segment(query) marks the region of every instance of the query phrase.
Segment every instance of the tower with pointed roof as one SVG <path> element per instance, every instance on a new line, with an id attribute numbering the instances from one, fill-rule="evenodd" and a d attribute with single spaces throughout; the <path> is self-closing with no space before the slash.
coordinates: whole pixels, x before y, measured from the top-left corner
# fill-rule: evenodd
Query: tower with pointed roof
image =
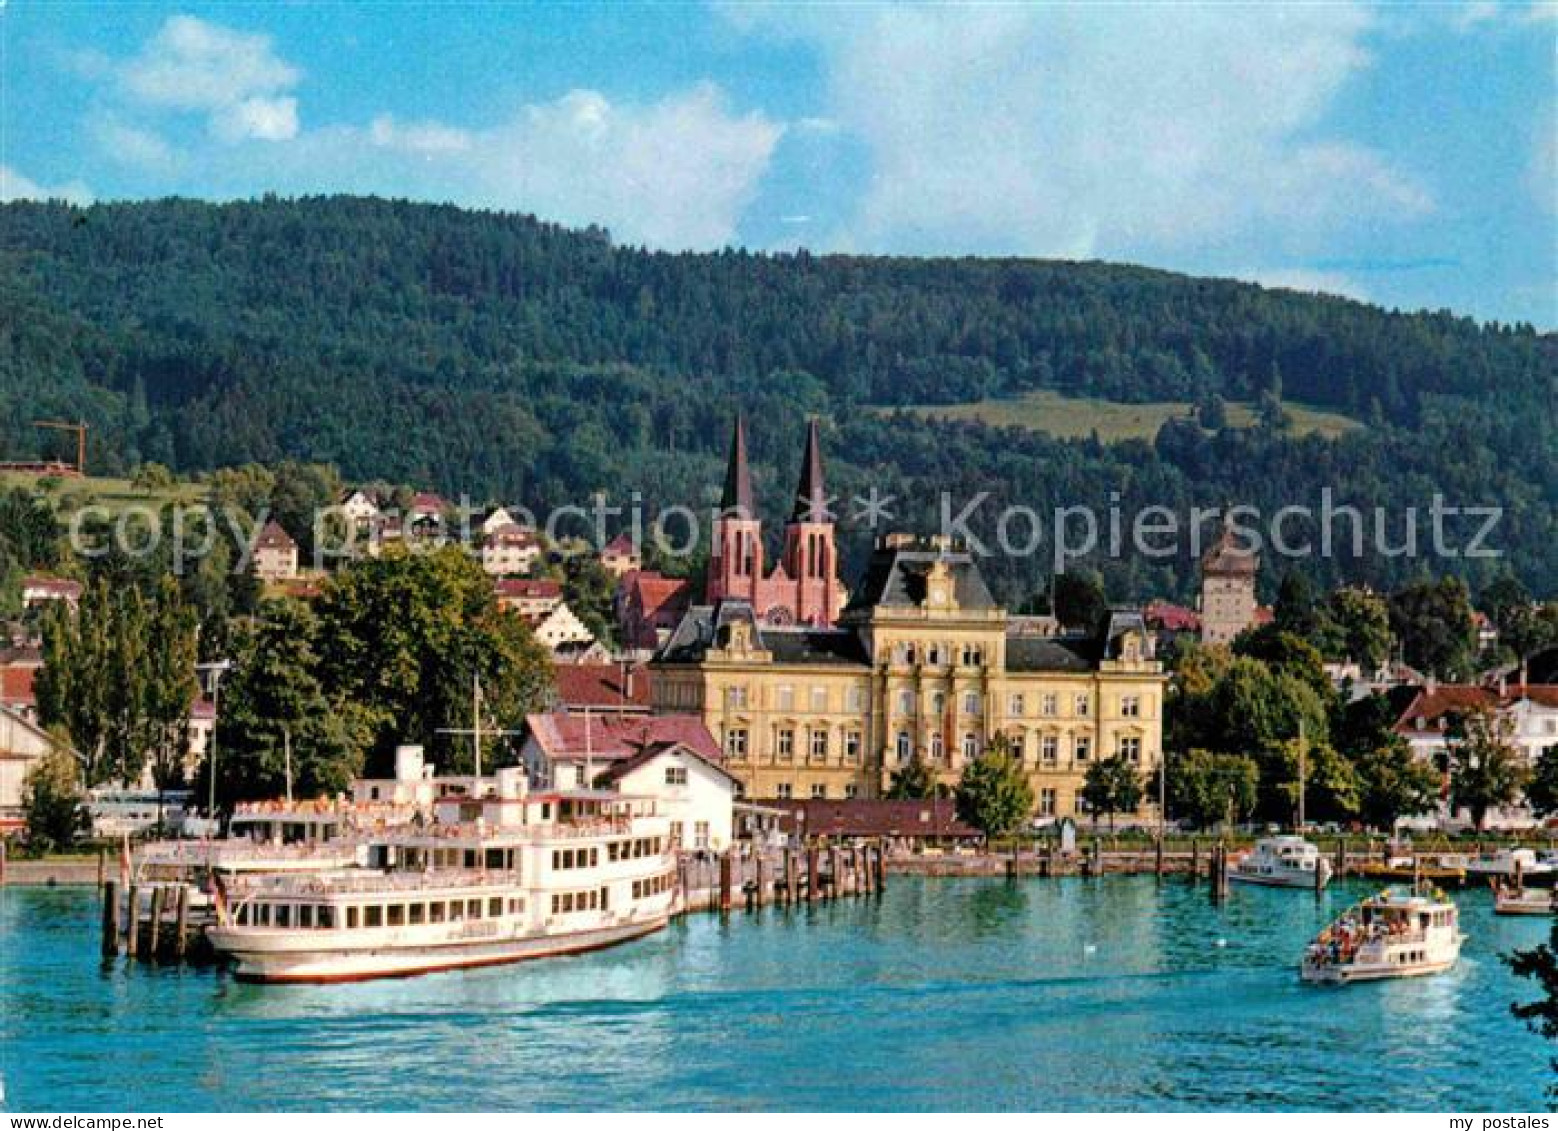
<path id="1" fill-rule="evenodd" d="M 1202 642 L 1224 644 L 1231 643 L 1240 633 L 1255 624 L 1258 606 L 1256 587 L 1260 556 L 1242 540 L 1230 514 L 1225 520 L 1218 539 L 1201 558 L 1201 591 L 1199 596 Z"/>
<path id="2" fill-rule="evenodd" d="M 755 508 L 748 461 L 744 420 L 738 415 L 735 422 L 719 513 L 713 524 L 706 590 L 707 599 L 712 602 L 728 599 L 743 599 L 757 606 L 763 573 L 763 551 L 760 520 Z"/>
<path id="3" fill-rule="evenodd" d="M 843 603 L 843 588 L 839 580 L 834 524 L 825 490 L 817 423 L 810 422 L 796 495 L 785 528 L 783 549 L 778 564 L 771 573 L 765 571 L 762 531 L 752 488 L 744 421 L 738 416 L 734 428 L 719 512 L 713 525 L 706 589 L 707 601 L 741 600 L 749 603 L 755 615 L 770 624 L 832 625 Z"/>

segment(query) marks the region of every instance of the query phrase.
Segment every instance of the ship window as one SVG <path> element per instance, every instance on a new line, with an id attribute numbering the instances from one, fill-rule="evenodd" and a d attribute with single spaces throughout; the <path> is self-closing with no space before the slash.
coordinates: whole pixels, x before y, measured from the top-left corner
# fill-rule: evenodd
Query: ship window
<path id="1" fill-rule="evenodd" d="M 428 904 L 428 923 L 440 923 L 445 920 L 446 904 L 442 901 L 433 901 Z"/>
<path id="2" fill-rule="evenodd" d="M 302 928 L 312 928 L 314 924 L 313 921 L 313 914 L 314 910 L 313 905 L 304 905 L 298 908 L 298 926 Z"/>
<path id="3" fill-rule="evenodd" d="M 392 904 L 387 907 L 387 917 L 386 921 L 388 926 L 400 926 L 405 924 L 405 905 L 401 904 Z"/>
<path id="4" fill-rule="evenodd" d="M 383 907 L 376 905 L 369 905 L 364 907 L 364 927 L 375 928 L 383 925 Z"/>
<path id="5" fill-rule="evenodd" d="M 285 928 L 291 926 L 291 915 L 292 909 L 290 905 L 285 904 L 281 904 L 276 906 L 275 921 L 275 926 Z"/>
<path id="6" fill-rule="evenodd" d="M 486 867 L 491 870 L 497 870 L 503 868 L 503 849 L 491 848 L 486 851 Z"/>
<path id="7" fill-rule="evenodd" d="M 462 900 L 455 899 L 449 901 L 448 908 L 448 921 L 452 922 L 461 921 L 464 917 L 464 905 Z"/>
<path id="8" fill-rule="evenodd" d="M 477 852 L 473 849 L 467 849 L 464 854 L 464 868 L 474 870 L 477 866 Z"/>
<path id="9" fill-rule="evenodd" d="M 356 906 L 351 906 L 347 908 L 346 923 L 348 929 L 356 929 L 359 925 L 359 908 Z"/>
<path id="10" fill-rule="evenodd" d="M 472 919 L 478 919 L 482 917 L 482 905 L 480 899 L 472 899 L 467 901 L 467 918 Z"/>
<path id="11" fill-rule="evenodd" d="M 416 925 L 424 923 L 426 918 L 426 905 L 422 903 L 412 903 L 407 906 L 407 920 L 409 924 Z"/>
<path id="12" fill-rule="evenodd" d="M 328 930 L 335 928 L 335 908 L 330 905 L 322 905 L 317 908 L 316 918 L 318 928 Z"/>
<path id="13" fill-rule="evenodd" d="M 493 897 L 488 900 L 488 917 L 497 917 L 503 915 L 503 900 L 499 897 Z"/>

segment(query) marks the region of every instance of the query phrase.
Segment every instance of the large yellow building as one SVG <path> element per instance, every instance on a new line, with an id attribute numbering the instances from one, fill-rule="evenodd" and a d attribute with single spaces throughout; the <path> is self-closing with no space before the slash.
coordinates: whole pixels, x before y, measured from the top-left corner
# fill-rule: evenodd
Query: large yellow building
<path id="1" fill-rule="evenodd" d="M 834 628 L 765 624 L 744 600 L 692 607 L 652 664 L 655 709 L 701 714 L 750 798 L 840 798 L 881 796 L 898 770 L 918 754 L 950 785 L 995 735 L 1006 735 L 1031 777 L 1040 818 L 1081 814 L 1079 794 L 1089 764 L 1119 754 L 1139 765 L 1145 778 L 1156 773 L 1161 754 L 1164 677 L 1139 613 L 1114 613 L 1096 637 L 1043 635 L 1033 620 L 1011 616 L 994 601 L 969 551 L 947 540 L 891 535 L 879 540 L 865 574 Z"/>

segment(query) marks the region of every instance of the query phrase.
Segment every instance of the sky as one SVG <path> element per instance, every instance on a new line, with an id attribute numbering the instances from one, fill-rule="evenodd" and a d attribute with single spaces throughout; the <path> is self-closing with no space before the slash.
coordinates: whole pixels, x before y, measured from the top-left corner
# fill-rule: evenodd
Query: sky
<path id="1" fill-rule="evenodd" d="M 182 195 L 213 199 L 337 192 L 368 193 L 538 214 L 561 223 L 604 225 L 619 242 L 671 249 L 749 248 L 919 255 L 1011 255 L 1119 261 L 1341 294 L 1400 309 L 1445 308 L 1484 319 L 1558 327 L 1558 174 L 1555 170 L 1558 3 L 1369 4 L 896 4 L 353 2 L 192 3 L 0 0 L 0 199 L 55 196 L 82 202 Z"/>

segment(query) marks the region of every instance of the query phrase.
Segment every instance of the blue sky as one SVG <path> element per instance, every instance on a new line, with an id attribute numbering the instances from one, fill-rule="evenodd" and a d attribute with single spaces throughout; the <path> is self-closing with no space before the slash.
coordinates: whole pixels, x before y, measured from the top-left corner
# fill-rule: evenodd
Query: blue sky
<path id="1" fill-rule="evenodd" d="M 61 194 L 78 200 L 361 191 L 528 212 L 572 224 L 602 223 L 621 241 L 670 248 L 744 246 L 885 253 L 1012 255 L 1108 259 L 1348 294 L 1389 306 L 1447 308 L 1485 318 L 1558 326 L 1558 227 L 1554 153 L 1557 5 L 1524 2 L 1447 5 L 890 5 L 376 3 L 164 4 L 11 0 L 0 7 L 0 198 Z"/>

